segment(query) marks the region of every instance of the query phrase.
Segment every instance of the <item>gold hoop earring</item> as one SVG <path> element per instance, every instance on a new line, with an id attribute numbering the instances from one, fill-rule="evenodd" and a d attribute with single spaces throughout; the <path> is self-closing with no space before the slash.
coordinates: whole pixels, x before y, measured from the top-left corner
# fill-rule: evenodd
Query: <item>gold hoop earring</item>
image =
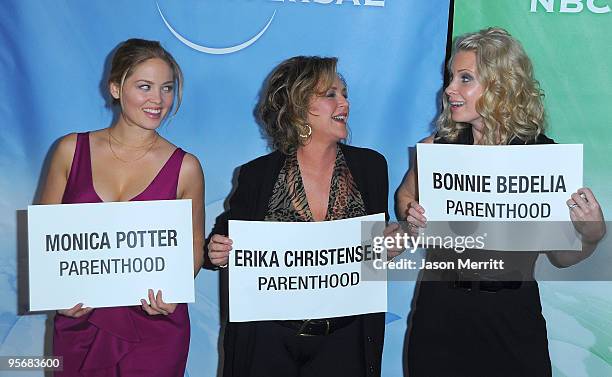
<path id="1" fill-rule="evenodd" d="M 299 137 L 305 139 L 310 137 L 312 133 L 312 127 L 308 124 L 304 124 L 303 128 L 307 128 L 306 134 L 299 133 Z"/>

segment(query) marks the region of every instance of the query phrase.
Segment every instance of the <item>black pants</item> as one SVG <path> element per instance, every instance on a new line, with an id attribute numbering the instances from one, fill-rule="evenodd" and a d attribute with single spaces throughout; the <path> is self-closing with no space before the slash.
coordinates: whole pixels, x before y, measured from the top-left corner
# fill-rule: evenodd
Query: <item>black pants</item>
<path id="1" fill-rule="evenodd" d="M 365 376 L 365 368 L 362 329 L 361 319 L 357 319 L 345 327 L 340 329 L 329 335 L 321 336 L 296 336 L 296 331 L 274 322 L 252 322 L 255 327 L 254 348 L 249 377 L 356 377 Z"/>

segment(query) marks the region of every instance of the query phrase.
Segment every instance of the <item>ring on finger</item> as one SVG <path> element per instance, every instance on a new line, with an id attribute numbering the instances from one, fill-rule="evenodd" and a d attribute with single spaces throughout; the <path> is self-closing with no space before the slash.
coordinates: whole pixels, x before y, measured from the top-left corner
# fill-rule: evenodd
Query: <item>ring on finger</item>
<path id="1" fill-rule="evenodd" d="M 572 203 L 574 204 L 569 204 L 568 207 L 571 211 L 572 209 L 578 207 L 578 204 L 576 203 Z"/>

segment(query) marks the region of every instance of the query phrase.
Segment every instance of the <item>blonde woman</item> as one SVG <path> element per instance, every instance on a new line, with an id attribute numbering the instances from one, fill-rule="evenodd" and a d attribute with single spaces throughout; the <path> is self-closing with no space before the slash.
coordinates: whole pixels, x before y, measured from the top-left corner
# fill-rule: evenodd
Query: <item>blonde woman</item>
<path id="1" fill-rule="evenodd" d="M 160 136 L 156 131 L 165 117 L 180 106 L 183 80 L 180 68 L 172 56 L 156 41 L 130 39 L 120 44 L 113 56 L 108 83 L 109 92 L 120 113 L 112 127 L 89 132 L 67 135 L 61 139 L 54 153 L 46 182 L 42 193 L 41 204 L 58 204 L 184 199 L 192 199 L 194 275 L 198 272 L 202 264 L 203 231 L 204 227 L 203 198 L 204 190 L 203 173 L 198 159 Z M 142 292 L 141 306 L 86 309 L 81 302 L 69 309 L 59 310 L 54 322 L 54 355 L 63 357 L 63 371 L 54 372 L 56 377 L 101 377 L 138 376 L 183 377 L 189 348 L 190 326 L 187 304 L 164 303 L 163 292 Z"/>
<path id="2" fill-rule="evenodd" d="M 542 315 L 537 282 L 531 280 L 537 253 L 513 254 L 507 260 L 506 272 L 520 275 L 468 277 L 453 275 L 441 282 L 426 276 L 420 283 L 412 315 L 407 351 L 407 366 L 410 377 L 431 376 L 551 376 L 545 320 Z M 490 28 L 456 38 L 449 63 L 450 81 L 443 94 L 443 110 L 437 121 L 437 132 L 423 141 L 427 143 L 446 143 L 476 145 L 505 145 L 550 144 L 555 142 L 544 135 L 545 118 L 541 90 L 533 75 L 532 65 L 519 42 L 502 29 Z M 569 217 L 582 237 L 583 252 L 563 252 L 549 253 L 548 257 L 555 266 L 564 267 L 577 263 L 591 254 L 605 233 L 602 211 L 592 192 L 587 188 L 581 188 L 568 199 Z M 418 202 L 416 171 L 411 168 L 398 191 L 397 203 L 415 235 L 417 228 L 426 226 L 426 211 Z M 479 257 L 477 251 L 469 256 Z"/>

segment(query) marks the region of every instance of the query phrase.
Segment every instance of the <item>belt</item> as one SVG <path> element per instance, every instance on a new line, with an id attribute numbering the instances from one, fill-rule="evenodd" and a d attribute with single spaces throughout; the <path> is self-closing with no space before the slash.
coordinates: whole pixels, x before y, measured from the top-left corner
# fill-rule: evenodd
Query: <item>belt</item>
<path id="1" fill-rule="evenodd" d="M 349 316 L 345 317 L 341 317 L 321 319 L 297 320 L 276 321 L 277 324 L 291 329 L 296 330 L 296 336 L 323 336 L 328 335 L 349 325 L 355 320 L 355 316 Z"/>
<path id="2" fill-rule="evenodd" d="M 444 280 L 447 280 L 449 288 L 454 289 L 463 289 L 469 291 L 480 291 L 492 293 L 495 293 L 502 290 L 515 290 L 521 288 L 522 284 L 522 280 L 513 280 L 522 276 L 519 272 L 515 273 L 511 272 L 490 277 L 488 276 L 482 276 L 476 273 L 467 275 L 454 271 L 448 271 Z"/>
<path id="3" fill-rule="evenodd" d="M 469 291 L 473 290 L 477 291 L 481 291 L 493 293 L 506 289 L 514 290 L 519 289 L 522 285 L 522 281 L 466 281 L 456 280 L 449 282 L 449 287 L 453 289 L 464 289 Z"/>

